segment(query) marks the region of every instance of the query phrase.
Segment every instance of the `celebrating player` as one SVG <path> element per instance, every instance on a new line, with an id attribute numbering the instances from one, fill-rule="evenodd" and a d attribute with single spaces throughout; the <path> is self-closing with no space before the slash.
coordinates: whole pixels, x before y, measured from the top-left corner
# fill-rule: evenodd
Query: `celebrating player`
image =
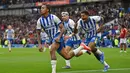
<path id="1" fill-rule="evenodd" d="M 84 31 L 86 38 L 86 44 L 91 48 L 92 52 L 97 59 L 103 64 L 104 64 L 104 71 L 107 71 L 110 66 L 104 61 L 104 53 L 102 52 L 98 49 L 97 49 L 95 45 L 96 45 L 95 41 L 96 41 L 97 32 L 96 23 L 97 21 L 93 18 L 89 17 L 89 15 L 88 11 L 82 11 L 81 14 L 81 19 L 79 19 L 78 24 L 78 28 L 82 30 L 83 31 Z"/>
<path id="2" fill-rule="evenodd" d="M 75 27 L 76 26 L 75 22 L 71 19 L 69 17 L 69 13 L 67 12 L 62 12 L 61 14 L 62 16 L 64 27 L 66 31 L 65 38 L 66 41 L 64 42 L 66 42 L 65 47 L 65 48 L 68 54 L 69 52 L 70 51 L 79 47 L 81 43 L 81 40 L 78 33 L 74 33 Z M 79 56 L 83 54 L 84 53 L 89 53 L 90 55 L 90 52 L 86 50 L 82 50 L 75 56 Z M 72 67 L 70 65 L 70 60 L 66 60 L 66 66 L 62 68 L 70 69 L 68 68 Z"/>

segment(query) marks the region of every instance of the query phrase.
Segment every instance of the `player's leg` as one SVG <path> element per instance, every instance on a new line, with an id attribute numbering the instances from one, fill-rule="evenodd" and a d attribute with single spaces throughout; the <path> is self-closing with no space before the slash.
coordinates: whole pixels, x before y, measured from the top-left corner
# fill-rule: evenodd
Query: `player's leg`
<path id="1" fill-rule="evenodd" d="M 51 59 L 52 71 L 52 73 L 56 73 L 56 65 L 57 61 L 56 54 L 56 50 L 59 48 L 60 44 L 55 42 L 53 43 L 52 43 L 50 51 Z"/>
<path id="2" fill-rule="evenodd" d="M 67 53 L 70 53 L 68 52 L 72 53 L 73 51 L 73 49 L 78 48 L 78 47 L 81 43 L 81 40 L 74 41 L 70 40 L 67 40 L 66 43 L 66 47 L 65 48 Z M 70 60 L 66 60 L 66 65 L 67 66 L 63 67 L 67 69 L 70 68 Z M 82 54 L 87 52 L 87 50 L 82 50 L 76 55 L 74 56 L 79 56 L 82 55 Z M 71 55 L 73 56 L 75 55 Z"/>
<path id="3" fill-rule="evenodd" d="M 71 60 L 65 60 L 66 66 L 61 68 L 67 69 L 70 69 L 71 68 L 70 61 Z M 69 53 L 70 50 L 71 52 L 72 48 L 70 46 L 66 46 L 65 49 L 66 49 L 66 53 Z"/>
<path id="4" fill-rule="evenodd" d="M 88 53 L 90 56 L 91 52 L 91 51 L 90 47 L 86 46 L 85 44 L 80 41 L 77 41 L 74 45 L 73 43 L 74 47 L 74 48 L 78 48 L 78 47 L 82 46 L 86 47 L 86 50 L 83 49 L 75 56 L 78 57 L 84 54 L 84 53 Z"/>
<path id="5" fill-rule="evenodd" d="M 104 60 L 104 53 L 100 51 L 100 50 L 96 48 L 96 43 L 94 42 L 96 39 L 97 38 L 92 38 L 92 39 L 89 44 L 88 46 L 91 48 L 92 52 L 97 59 L 98 60 L 104 65 L 104 71 L 107 71 L 109 67 L 109 66 Z"/>
<path id="6" fill-rule="evenodd" d="M 62 48 L 62 50 L 60 50 L 59 54 L 64 58 L 67 60 L 71 59 L 72 57 L 77 55 L 81 50 L 85 48 L 85 49 L 89 49 L 91 48 L 84 46 L 86 45 L 81 44 L 83 45 L 81 45 L 76 49 L 69 51 L 69 53 L 67 53 L 65 48 Z"/>
<path id="7" fill-rule="evenodd" d="M 127 44 L 126 43 L 126 38 L 124 38 L 124 52 L 126 53 Z"/>
<path id="8" fill-rule="evenodd" d="M 8 49 L 10 53 L 11 51 L 11 39 L 8 39 Z"/>
<path id="9" fill-rule="evenodd" d="M 123 39 L 120 38 L 120 52 L 123 52 Z"/>

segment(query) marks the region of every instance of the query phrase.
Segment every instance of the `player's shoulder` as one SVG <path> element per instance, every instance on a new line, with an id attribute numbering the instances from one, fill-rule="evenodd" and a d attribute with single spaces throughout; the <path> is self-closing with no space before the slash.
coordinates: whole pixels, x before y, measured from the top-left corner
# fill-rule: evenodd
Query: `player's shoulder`
<path id="1" fill-rule="evenodd" d="M 72 25 L 76 25 L 75 24 L 74 20 L 70 19 L 69 18 L 68 24 Z"/>
<path id="2" fill-rule="evenodd" d="M 14 32 L 14 29 L 12 29 L 10 30 Z"/>
<path id="3" fill-rule="evenodd" d="M 50 14 L 51 17 L 56 18 L 58 17 L 54 14 Z"/>
<path id="4" fill-rule="evenodd" d="M 83 21 L 81 18 L 77 21 L 79 22 Z"/>
<path id="5" fill-rule="evenodd" d="M 70 23 L 74 23 L 74 20 L 70 19 L 69 20 Z"/>
<path id="6" fill-rule="evenodd" d="M 39 17 L 37 21 L 39 21 L 43 18 L 41 17 L 43 16 Z"/>
<path id="7" fill-rule="evenodd" d="M 8 32 L 10 30 L 6 29 L 5 32 Z"/>
<path id="8" fill-rule="evenodd" d="M 90 19 L 99 21 L 99 19 L 100 21 L 102 17 L 100 16 L 89 16 Z"/>

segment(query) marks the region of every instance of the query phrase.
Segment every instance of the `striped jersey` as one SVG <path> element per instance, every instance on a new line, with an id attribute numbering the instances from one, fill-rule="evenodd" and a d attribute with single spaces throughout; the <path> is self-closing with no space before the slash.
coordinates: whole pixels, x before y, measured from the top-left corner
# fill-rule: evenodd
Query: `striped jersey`
<path id="1" fill-rule="evenodd" d="M 86 38 L 90 38 L 93 37 L 97 35 L 97 34 L 96 30 L 97 31 L 96 27 L 96 23 L 97 21 L 93 18 L 89 17 L 87 21 L 85 21 L 85 22 L 81 19 L 78 20 L 78 28 L 82 30 L 83 32 L 84 30 L 85 36 Z"/>
<path id="2" fill-rule="evenodd" d="M 12 29 L 7 29 L 5 32 L 7 33 L 7 37 L 5 38 L 10 39 L 14 39 L 14 38 L 13 34 L 14 36 L 14 30 Z"/>
<path id="3" fill-rule="evenodd" d="M 91 16 L 89 17 L 95 19 L 96 23 L 96 29 L 99 29 L 103 22 L 103 18 L 100 16 Z M 97 36 L 101 38 L 101 32 L 100 32 L 96 34 L 98 35 Z"/>
<path id="4" fill-rule="evenodd" d="M 70 19 L 66 22 L 64 22 L 64 27 L 67 32 L 66 35 L 68 35 L 72 34 L 74 29 L 75 23 L 72 19 Z M 78 34 L 78 33 L 70 38 L 72 39 L 70 40 L 75 41 L 80 40 L 80 38 Z"/>
<path id="5" fill-rule="evenodd" d="M 50 14 L 46 17 L 42 16 L 38 19 L 36 28 L 39 29 L 44 29 L 44 30 L 47 34 L 49 37 L 49 39 L 53 39 L 54 37 L 59 31 L 58 28 L 59 30 L 59 25 L 61 22 L 61 21 L 56 15 Z"/>

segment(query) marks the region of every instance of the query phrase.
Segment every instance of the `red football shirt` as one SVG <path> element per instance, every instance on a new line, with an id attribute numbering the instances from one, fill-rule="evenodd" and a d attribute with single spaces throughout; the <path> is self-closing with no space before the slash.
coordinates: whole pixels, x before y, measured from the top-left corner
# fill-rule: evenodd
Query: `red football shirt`
<path id="1" fill-rule="evenodd" d="M 126 38 L 127 33 L 127 29 L 125 28 L 123 28 L 121 29 L 120 38 Z"/>

